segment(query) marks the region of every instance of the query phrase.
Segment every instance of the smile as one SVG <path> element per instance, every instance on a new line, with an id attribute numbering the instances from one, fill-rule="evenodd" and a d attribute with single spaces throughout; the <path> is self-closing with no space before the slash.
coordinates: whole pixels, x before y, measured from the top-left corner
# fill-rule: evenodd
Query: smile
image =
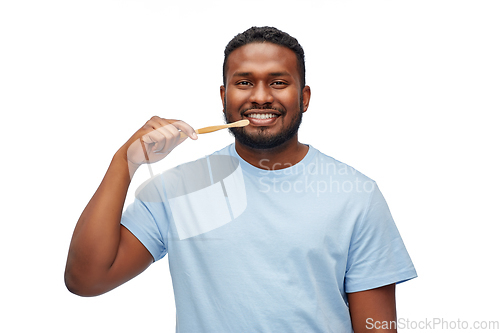
<path id="1" fill-rule="evenodd" d="M 268 113 L 269 114 L 252 113 L 247 115 L 248 118 L 258 119 L 262 119 L 277 118 L 278 116 L 279 115 Z"/>
<path id="2" fill-rule="evenodd" d="M 282 115 L 274 112 L 266 111 L 261 110 L 263 111 L 256 112 L 254 111 L 246 112 L 243 116 L 250 121 L 250 125 L 261 127 L 264 126 L 272 126 L 276 124 L 278 118 Z"/>

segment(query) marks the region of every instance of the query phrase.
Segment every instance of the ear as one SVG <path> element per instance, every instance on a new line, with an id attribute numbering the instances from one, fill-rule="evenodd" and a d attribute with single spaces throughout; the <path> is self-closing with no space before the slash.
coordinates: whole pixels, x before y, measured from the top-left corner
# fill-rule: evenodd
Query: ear
<path id="1" fill-rule="evenodd" d="M 221 85 L 220 88 L 220 92 L 223 108 L 224 111 L 225 104 L 224 106 L 225 96 L 225 89 L 224 85 Z"/>
<path id="2" fill-rule="evenodd" d="M 303 111 L 304 112 L 306 112 L 308 108 L 311 95 L 311 91 L 309 86 L 306 85 L 303 89 L 302 92 Z"/>

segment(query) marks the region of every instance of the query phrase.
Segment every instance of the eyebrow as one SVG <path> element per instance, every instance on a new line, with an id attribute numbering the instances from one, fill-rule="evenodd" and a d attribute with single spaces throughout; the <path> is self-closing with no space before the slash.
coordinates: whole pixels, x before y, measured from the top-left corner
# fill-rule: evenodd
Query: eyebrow
<path id="1" fill-rule="evenodd" d="M 277 77 L 275 76 L 292 76 L 287 72 L 275 72 L 268 74 L 271 76 Z"/>
<path id="2" fill-rule="evenodd" d="M 269 73 L 268 75 L 273 77 L 284 76 L 292 76 L 287 72 L 271 72 L 273 73 Z M 247 77 L 252 75 L 252 72 L 237 72 L 233 75 L 235 76 L 240 77 Z"/>

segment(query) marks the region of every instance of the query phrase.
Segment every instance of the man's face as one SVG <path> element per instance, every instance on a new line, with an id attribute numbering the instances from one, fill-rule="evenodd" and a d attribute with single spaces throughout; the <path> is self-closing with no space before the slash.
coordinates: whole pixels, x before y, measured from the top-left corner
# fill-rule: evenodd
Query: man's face
<path id="1" fill-rule="evenodd" d="M 309 87 L 300 88 L 300 77 L 297 67 L 297 58 L 293 51 L 285 47 L 270 43 L 251 43 L 234 50 L 227 59 L 226 80 L 226 87 L 221 86 L 221 95 L 224 105 L 224 115 L 228 123 L 248 118 L 251 124 L 242 128 L 232 128 L 231 131 L 239 143 L 255 149 L 267 149 L 279 146 L 296 136 L 302 117 L 302 113 L 307 110 L 310 94 Z"/>

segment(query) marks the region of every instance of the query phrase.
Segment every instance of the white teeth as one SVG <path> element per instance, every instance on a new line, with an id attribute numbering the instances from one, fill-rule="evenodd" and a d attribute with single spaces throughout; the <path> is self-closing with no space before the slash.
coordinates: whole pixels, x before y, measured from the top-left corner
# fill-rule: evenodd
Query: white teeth
<path id="1" fill-rule="evenodd" d="M 262 119 L 267 119 L 277 117 L 277 115 L 273 114 L 249 114 L 248 116 L 249 118 Z"/>

